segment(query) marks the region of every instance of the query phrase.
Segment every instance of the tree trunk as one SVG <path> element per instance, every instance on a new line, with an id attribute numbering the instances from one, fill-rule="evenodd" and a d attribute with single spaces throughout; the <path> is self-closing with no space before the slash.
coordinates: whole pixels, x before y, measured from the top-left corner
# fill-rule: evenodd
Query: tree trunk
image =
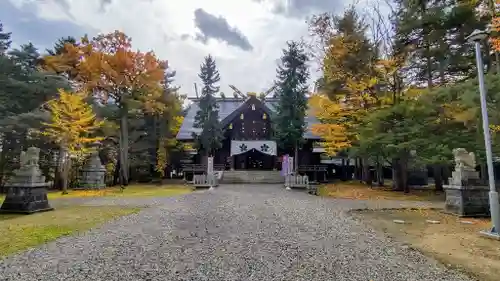
<path id="1" fill-rule="evenodd" d="M 361 159 L 357 157 L 355 159 L 355 179 L 361 181 L 362 181 L 362 171 L 363 165 L 362 167 Z"/>
<path id="2" fill-rule="evenodd" d="M 383 166 L 380 162 L 380 160 L 378 156 L 377 159 L 376 170 L 378 186 L 382 187 L 383 185 L 384 187 L 384 181 Z"/>
<path id="3" fill-rule="evenodd" d="M 422 27 L 423 35 L 423 39 L 425 46 L 426 69 L 427 83 L 427 87 L 432 89 L 433 85 L 432 68 L 432 63 L 431 59 L 432 59 L 430 51 L 431 42 L 430 37 L 430 32 L 431 30 L 428 25 L 425 21 Z M 422 17 L 427 14 L 427 9 L 426 5 L 427 1 L 419 1 L 421 12 Z"/>
<path id="4" fill-rule="evenodd" d="M 298 147 L 299 147 L 297 142 L 296 141 L 294 152 L 294 174 L 297 174 L 298 173 L 299 161 L 299 151 Z"/>
<path id="5" fill-rule="evenodd" d="M 116 166 L 114 168 L 113 175 L 113 179 L 112 186 L 115 186 L 119 184 L 120 182 L 120 174 L 121 166 L 120 159 L 118 158 Z"/>
<path id="6" fill-rule="evenodd" d="M 434 179 L 435 185 L 435 191 L 443 191 L 443 169 L 442 165 L 438 164 L 436 164 L 434 165 L 433 166 Z"/>
<path id="7" fill-rule="evenodd" d="M 69 152 L 65 149 L 63 149 L 62 164 L 61 174 L 62 194 L 66 194 L 68 193 L 67 188 L 68 190 L 69 178 L 69 173 L 71 169 L 71 158 Z"/>
<path id="8" fill-rule="evenodd" d="M 128 128 L 128 118 L 127 120 L 128 110 L 127 105 L 123 102 L 120 112 L 120 142 L 119 140 L 120 147 L 120 151 L 119 155 L 120 161 L 120 183 L 123 187 L 128 185 L 129 175 L 128 151 L 129 147 Z"/>
<path id="9" fill-rule="evenodd" d="M 400 162 L 401 172 L 401 184 L 403 189 L 405 193 L 409 193 L 408 178 L 408 159 L 404 157 L 403 157 Z"/>
<path id="10" fill-rule="evenodd" d="M 408 183 L 408 159 L 404 157 L 401 157 L 401 158 L 393 160 L 393 190 L 396 191 L 404 191 L 405 193 L 409 192 L 408 186 L 407 181 Z"/>
<path id="11" fill-rule="evenodd" d="M 393 159 L 392 162 L 392 177 L 393 181 L 392 188 L 394 191 L 403 191 L 402 186 L 399 184 L 402 182 L 401 177 L 401 169 L 400 164 L 398 159 Z"/>
<path id="12" fill-rule="evenodd" d="M 340 174 L 340 179 L 341 181 L 345 181 L 346 179 L 346 161 L 343 157 L 342 160 Z"/>
<path id="13" fill-rule="evenodd" d="M 59 148 L 56 166 L 56 169 L 54 177 L 54 188 L 62 190 L 64 184 L 62 180 L 62 174 L 64 169 L 63 165 L 64 161 L 63 160 L 64 154 L 65 152 L 63 147 L 61 145 Z"/>
<path id="14" fill-rule="evenodd" d="M 372 179 L 370 171 L 370 167 L 368 159 L 365 157 L 361 159 L 362 163 L 362 179 L 366 184 L 371 186 L 372 184 Z"/>
<path id="15" fill-rule="evenodd" d="M 480 178 L 482 183 L 485 184 L 488 182 L 487 164 L 483 162 L 483 163 L 480 164 Z"/>

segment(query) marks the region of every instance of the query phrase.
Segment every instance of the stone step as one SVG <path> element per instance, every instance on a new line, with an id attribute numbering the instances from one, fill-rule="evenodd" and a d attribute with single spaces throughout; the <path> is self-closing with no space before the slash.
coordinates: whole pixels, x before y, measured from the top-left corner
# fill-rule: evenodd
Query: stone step
<path id="1" fill-rule="evenodd" d="M 281 176 L 279 171 L 257 171 L 239 170 L 234 171 L 225 171 L 222 178 L 221 183 L 284 183 L 284 178 Z"/>

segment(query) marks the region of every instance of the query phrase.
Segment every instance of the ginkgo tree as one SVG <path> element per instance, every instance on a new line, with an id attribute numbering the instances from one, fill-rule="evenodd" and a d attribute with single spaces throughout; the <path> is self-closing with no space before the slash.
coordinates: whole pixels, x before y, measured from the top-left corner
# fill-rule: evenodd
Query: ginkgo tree
<path id="1" fill-rule="evenodd" d="M 61 160 L 63 163 L 62 168 L 62 173 L 63 193 L 66 193 L 68 185 L 68 177 L 71 166 L 71 159 L 85 156 L 91 150 L 90 145 L 103 139 L 92 134 L 103 125 L 103 121 L 97 119 L 90 105 L 85 102 L 86 93 L 73 93 L 62 90 L 59 90 L 59 96 L 47 102 L 46 107 L 50 114 L 50 121 L 42 123 L 44 127 L 41 134 L 47 137 L 62 148 L 64 154 Z"/>
<path id="2" fill-rule="evenodd" d="M 58 55 L 44 57 L 45 67 L 58 72 L 68 72 L 75 73 L 74 78 L 75 85 L 88 92 L 103 102 L 114 102 L 119 108 L 119 126 L 120 130 L 119 141 L 120 151 L 119 156 L 120 170 L 120 181 L 122 186 L 127 185 L 129 178 L 129 147 L 128 114 L 130 109 L 138 106 L 147 111 L 162 111 L 166 106 L 159 101 L 163 91 L 161 84 L 165 78 L 166 62 L 159 60 L 153 52 L 144 52 L 132 50 L 132 39 L 120 31 L 116 31 L 108 34 L 102 34 L 90 39 L 85 36 L 76 44 L 65 44 L 66 51 Z"/>
<path id="3" fill-rule="evenodd" d="M 322 143 L 329 155 L 336 155 L 340 150 L 351 147 L 357 140 L 357 129 L 366 115 L 379 106 L 381 102 L 378 89 L 379 79 L 379 73 L 376 68 L 378 61 L 376 49 L 365 34 L 367 27 L 360 18 L 353 6 L 340 17 L 324 14 L 311 23 L 316 33 L 321 36 L 328 36 L 325 41 L 324 56 L 322 62 L 323 77 L 319 86 L 319 95 L 310 99 L 310 107 L 321 123 L 312 127 L 314 133 L 323 139 Z M 364 159 L 364 179 L 368 180 L 367 159 Z"/>

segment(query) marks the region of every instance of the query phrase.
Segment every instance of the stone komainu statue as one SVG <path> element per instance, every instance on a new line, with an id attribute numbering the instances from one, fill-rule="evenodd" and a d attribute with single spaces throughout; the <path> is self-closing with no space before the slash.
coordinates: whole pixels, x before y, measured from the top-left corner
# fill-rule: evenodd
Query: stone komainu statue
<path id="1" fill-rule="evenodd" d="M 40 149 L 35 147 L 31 147 L 26 150 L 28 151 L 22 151 L 20 157 L 20 167 L 23 167 L 29 165 L 35 165 L 38 163 L 39 159 L 39 155 Z"/>
<path id="2" fill-rule="evenodd" d="M 472 152 L 467 152 L 467 150 L 463 148 L 457 148 L 453 150 L 454 159 L 455 163 L 455 170 L 459 169 L 460 168 L 466 168 L 475 169 L 476 165 L 475 154 Z"/>

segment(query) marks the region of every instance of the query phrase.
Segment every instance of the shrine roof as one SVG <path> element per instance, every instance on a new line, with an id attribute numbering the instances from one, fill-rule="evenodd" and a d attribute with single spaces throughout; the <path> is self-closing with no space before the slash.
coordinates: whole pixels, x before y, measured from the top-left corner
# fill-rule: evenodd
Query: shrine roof
<path id="1" fill-rule="evenodd" d="M 202 130 L 199 128 L 194 128 L 194 119 L 199 108 L 198 103 L 200 99 L 190 99 L 193 103 L 189 106 L 188 111 L 184 119 L 176 138 L 179 140 L 193 140 L 192 132 L 199 134 Z M 238 110 L 248 99 L 236 98 L 217 98 L 217 102 L 219 106 L 219 120 L 222 121 L 234 112 Z M 305 121 L 307 126 L 307 130 L 304 134 L 304 139 L 319 139 L 319 137 L 312 134 L 311 129 L 313 124 L 320 123 L 314 116 L 310 115 L 306 115 Z M 260 100 L 266 106 L 273 112 L 276 110 L 277 99 L 265 99 L 264 101 Z"/>

